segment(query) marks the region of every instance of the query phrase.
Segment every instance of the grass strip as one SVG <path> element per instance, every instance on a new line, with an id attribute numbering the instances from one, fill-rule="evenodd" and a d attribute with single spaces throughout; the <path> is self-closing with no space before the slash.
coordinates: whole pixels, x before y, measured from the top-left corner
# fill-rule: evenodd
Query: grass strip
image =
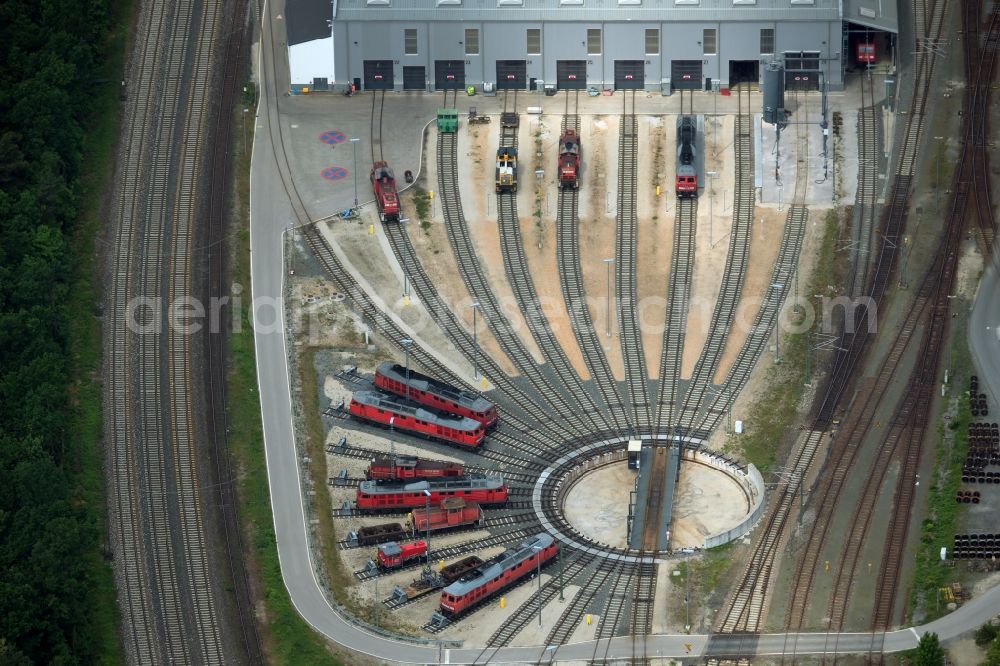
<path id="1" fill-rule="evenodd" d="M 809 330 L 798 333 L 789 332 L 782 336 L 780 363 L 773 364 L 768 370 L 763 384 L 767 387 L 750 407 L 747 413 L 744 434 L 730 435 L 723 450 L 728 454 L 734 454 L 753 464 L 764 474 L 775 464 L 782 449 L 778 444 L 793 425 L 804 394 L 806 382 L 810 380 L 816 364 L 812 354 L 814 325 Z M 804 291 L 815 313 L 821 313 L 821 302 L 812 295 L 824 293 L 829 285 L 835 283 L 835 263 L 836 245 L 840 231 L 840 209 L 831 209 L 826 214 L 816 263 Z"/>
<path id="2" fill-rule="evenodd" d="M 80 216 L 74 231 L 68 263 L 72 268 L 72 285 L 67 303 L 71 380 L 69 389 L 71 429 L 76 440 L 76 456 L 73 466 L 66 470 L 77 502 L 86 507 L 105 543 L 107 538 L 105 492 L 101 366 L 102 348 L 101 324 L 94 305 L 100 302 L 101 272 L 94 240 L 100 237 L 105 211 L 104 201 L 112 183 L 122 115 L 118 82 L 122 77 L 129 32 L 137 6 L 130 0 L 109 3 L 110 25 L 104 50 L 106 58 L 95 78 L 109 82 L 95 87 L 83 147 L 86 162 L 96 167 L 82 172 L 80 179 Z M 91 634 L 94 664 L 124 664 L 119 631 L 119 606 L 112 568 L 99 551 L 79 553 L 88 563 L 94 583 L 90 600 L 81 600 L 93 629 Z"/>
<path id="3" fill-rule="evenodd" d="M 282 577 L 278 556 L 271 509 L 257 381 L 253 328 L 250 324 L 250 299 L 243 298 L 237 314 L 242 325 L 234 328 L 229 340 L 231 361 L 227 395 L 229 419 L 229 449 L 239 471 L 237 488 L 243 526 L 251 552 L 250 569 L 258 571 L 264 604 L 262 641 L 268 664 L 293 664 L 297 666 L 338 665 L 342 662 L 334 656 L 327 642 L 305 622 L 293 607 Z M 249 216 L 250 156 L 242 152 L 242 137 L 240 133 L 233 138 L 237 178 L 234 210 L 238 211 L 240 222 L 231 274 L 233 284 L 250 285 L 250 237 L 248 225 Z M 240 123 L 246 121 L 249 145 L 252 145 L 253 123 L 244 118 L 241 108 L 235 110 L 237 116 L 234 126 L 241 133 Z"/>
<path id="4" fill-rule="evenodd" d="M 940 547 L 951 547 L 963 506 L 955 502 L 955 496 L 961 485 L 961 473 L 969 446 L 968 426 L 973 421 L 967 385 L 971 370 L 971 359 L 967 342 L 967 324 L 963 318 L 951 319 L 954 325 L 949 337 L 951 367 L 950 380 L 957 394 L 953 400 L 943 401 L 942 414 L 937 426 L 935 447 L 934 482 L 928 493 L 925 519 L 921 523 L 920 538 L 913 571 L 909 613 L 911 618 L 920 610 L 924 623 L 947 613 L 946 604 L 939 600 L 938 590 L 959 578 L 960 570 L 951 563 L 940 560 Z M 966 311 L 969 303 L 963 299 L 956 299 L 952 306 L 955 311 Z M 952 408 L 954 412 L 949 421 L 948 413 Z"/>

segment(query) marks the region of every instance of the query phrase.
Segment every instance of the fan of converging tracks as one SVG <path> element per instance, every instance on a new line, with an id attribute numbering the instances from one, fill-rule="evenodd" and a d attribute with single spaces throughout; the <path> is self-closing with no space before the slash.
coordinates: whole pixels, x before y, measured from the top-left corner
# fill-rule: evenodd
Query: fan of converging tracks
<path id="1" fill-rule="evenodd" d="M 497 221 L 506 277 L 545 363 L 539 364 L 507 318 L 479 260 L 459 192 L 458 135 L 440 131 L 437 140 L 437 179 L 445 229 L 464 285 L 476 303 L 478 316 L 521 377 L 509 379 L 496 361 L 480 351 L 472 332 L 448 309 L 417 256 L 405 226 L 387 221 L 382 228 L 420 303 L 453 344 L 497 389 L 490 395 L 502 409 L 501 424 L 482 451 L 461 453 L 469 469 L 510 471 L 511 500 L 506 507 L 485 510 L 483 524 L 492 533 L 486 542 L 470 540 L 431 552 L 434 559 L 472 554 L 486 545 L 507 545 L 540 528 L 530 509 L 542 509 L 549 524 L 566 533 L 574 531 L 562 514 L 558 483 L 534 496 L 528 491 L 539 472 L 585 444 L 607 438 L 654 434 L 665 427 L 706 428 L 718 406 L 706 410 L 704 394 L 712 382 L 740 294 L 746 266 L 753 207 L 751 132 L 748 94 L 741 94 L 737 133 L 737 187 L 734 204 L 734 230 L 720 299 L 712 320 L 712 335 L 699 363 L 699 379 L 682 398 L 677 384 L 691 284 L 697 207 L 695 199 L 679 199 L 661 369 L 660 395 L 651 401 L 639 325 L 636 266 L 639 225 L 635 200 L 640 127 L 634 111 L 634 92 L 626 92 L 619 138 L 619 180 L 615 251 L 616 305 L 625 371 L 624 388 L 615 381 L 587 305 L 580 257 L 578 195 L 574 188 L 560 188 L 557 215 L 557 255 L 562 293 L 592 381 L 584 382 L 576 373 L 544 315 L 537 311 L 538 296 L 530 273 L 513 191 L 497 194 Z M 652 630 L 658 566 L 654 563 L 655 538 L 642 550 L 620 549 L 605 558 L 564 543 L 561 575 L 549 565 L 549 578 L 488 641 L 491 647 L 511 642 L 567 584 L 577 588 L 549 631 L 549 642 L 567 641 L 588 613 L 597 617 L 596 636 L 602 638 L 631 633 L 635 657 L 645 659 L 645 635 Z M 394 313 L 379 313 L 378 299 L 355 282 L 344 268 L 345 256 L 310 224 L 300 227 L 319 261 L 365 320 L 378 321 L 379 332 L 390 346 L 402 352 L 402 340 L 409 337 Z M 749 374 L 786 291 L 770 294 L 757 318 L 762 335 L 750 337 L 728 379 L 732 384 L 718 401 L 732 400 Z M 797 213 L 787 228 L 775 275 L 782 276 L 797 260 L 805 217 Z M 446 382 L 466 384 L 418 342 L 406 342 L 410 360 Z M 500 130 L 500 146 L 517 147 L 516 94 L 506 93 Z M 567 97 L 562 129 L 580 130 L 576 93 Z M 356 457 L 367 455 L 364 449 L 343 443 L 329 447 L 330 454 Z M 285 182 L 301 222 L 309 219 L 292 183 Z M 373 138 L 378 135 L 383 104 L 372 101 Z M 347 487 L 360 481 L 343 475 L 331 478 L 331 485 Z M 607 642 L 595 649 L 594 662 L 606 659 Z M 368 569 L 355 572 L 359 579 L 378 578 L 378 572 Z M 404 599 L 386 599 L 392 610 L 409 604 Z M 428 623 L 427 631 L 440 632 L 440 624 Z M 616 449 L 612 441 L 593 453 Z M 646 527 L 658 532 L 654 515 Z M 420 445 L 433 451 L 442 445 L 427 443 Z M 664 491 L 662 479 L 652 485 Z"/>

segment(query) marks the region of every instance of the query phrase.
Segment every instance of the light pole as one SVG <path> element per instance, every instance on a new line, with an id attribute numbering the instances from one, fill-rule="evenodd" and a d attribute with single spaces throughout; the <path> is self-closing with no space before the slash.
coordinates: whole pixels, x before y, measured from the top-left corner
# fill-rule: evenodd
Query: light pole
<path id="1" fill-rule="evenodd" d="M 425 509 L 426 529 L 426 551 L 425 555 L 426 565 L 426 570 L 430 572 L 430 559 L 431 545 L 430 536 L 431 532 L 430 527 L 429 502 L 431 494 L 429 490 L 425 488 L 423 491 L 425 498 Z"/>
<path id="2" fill-rule="evenodd" d="M 540 571 L 540 561 L 541 563 L 540 552 L 544 549 L 539 544 L 531 547 L 536 554 L 536 576 L 538 583 L 538 590 L 537 594 L 538 600 L 538 624 L 540 628 L 542 625 L 541 586 Z"/>
<path id="3" fill-rule="evenodd" d="M 936 207 L 940 210 L 941 175 L 941 165 L 943 145 L 944 136 L 935 136 L 933 137 L 938 143 L 938 147 L 936 159 Z"/>
<path id="4" fill-rule="evenodd" d="M 242 108 L 242 116 L 243 122 L 242 121 L 243 138 L 243 143 L 244 155 L 247 151 L 247 142 L 246 123 L 246 119 L 249 108 Z"/>
<path id="5" fill-rule="evenodd" d="M 406 391 L 406 397 L 410 398 L 410 387 L 409 383 L 410 379 L 409 362 L 409 350 L 413 343 L 413 340 L 408 338 L 403 338 L 400 343 L 404 346 L 405 360 L 405 369 Z"/>
<path id="6" fill-rule="evenodd" d="M 477 313 L 480 306 L 480 302 L 476 301 L 469 305 L 473 310 L 473 342 L 474 346 L 473 355 L 473 361 L 474 379 L 478 380 L 479 376 L 478 363 L 477 323 Z"/>
<path id="7" fill-rule="evenodd" d="M 349 139 L 353 149 L 353 161 L 354 183 L 354 206 L 358 207 L 358 195 L 357 172 L 357 146 L 360 139 L 359 137 Z"/>
<path id="8" fill-rule="evenodd" d="M 401 266 L 404 276 L 404 304 L 409 306 L 410 300 L 410 294 L 408 276 L 408 271 L 404 262 Z M 404 230 L 410 219 L 403 217 L 399 219 L 398 223 L 404 226 Z"/>
<path id="9" fill-rule="evenodd" d="M 611 337 L 611 311 L 612 307 L 611 290 L 611 265 L 616 261 L 612 258 L 606 258 L 602 260 L 606 264 L 607 284 L 607 300 L 606 323 L 606 336 Z"/>
<path id="10" fill-rule="evenodd" d="M 714 240 L 713 242 L 714 231 L 714 179 L 716 175 L 716 171 L 707 171 L 706 175 L 709 179 L 709 184 L 710 194 L 709 198 L 710 210 L 710 247 L 714 247 Z"/>

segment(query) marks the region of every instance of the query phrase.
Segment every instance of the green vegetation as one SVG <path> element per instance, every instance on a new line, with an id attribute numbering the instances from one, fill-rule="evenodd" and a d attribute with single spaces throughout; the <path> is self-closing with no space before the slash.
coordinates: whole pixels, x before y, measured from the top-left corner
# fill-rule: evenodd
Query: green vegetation
<path id="1" fill-rule="evenodd" d="M 325 641 L 304 622 L 292 605 L 281 576 L 271 510 L 257 383 L 253 331 L 250 325 L 249 298 L 242 298 L 240 312 L 235 314 L 243 325 L 235 327 L 230 339 L 231 369 L 227 394 L 230 433 L 229 446 L 240 472 L 238 488 L 242 519 L 248 543 L 251 547 L 249 568 L 259 576 L 265 605 L 263 624 L 268 628 L 262 639 L 268 663 L 304 665 L 337 664 Z M 236 190 L 237 204 L 241 222 L 231 278 L 234 284 L 248 285 L 250 281 L 249 258 L 249 232 L 244 221 L 249 219 L 249 155 L 241 155 L 236 166 L 239 179 Z M 246 122 L 240 111 L 236 117 L 237 131 L 242 132 L 238 122 Z M 242 145 L 242 137 L 237 135 L 233 143 L 235 149 Z M 253 132 L 252 123 L 248 123 L 247 131 Z"/>
<path id="2" fill-rule="evenodd" d="M 746 429 L 742 435 L 730 435 L 725 447 L 726 453 L 735 454 L 752 463 L 763 473 L 774 465 L 781 450 L 779 443 L 794 421 L 803 396 L 805 383 L 810 380 L 815 362 L 811 348 L 815 346 L 811 330 L 799 333 L 787 333 L 782 337 L 780 363 L 769 368 L 764 384 L 767 388 L 750 408 L 746 418 Z M 818 318 L 821 312 L 820 302 L 811 295 L 826 292 L 826 286 L 835 282 L 835 245 L 839 235 L 839 216 L 837 210 L 829 210 L 825 219 L 823 237 L 818 252 L 817 263 L 802 293 L 807 295 Z M 792 313 L 793 324 L 799 324 Z"/>
<path id="3" fill-rule="evenodd" d="M 424 231 L 428 231 L 430 224 L 430 210 L 431 198 L 427 191 L 417 184 L 412 188 L 413 194 L 413 199 L 417 215 L 419 219 L 421 227 Z"/>
<path id="4" fill-rule="evenodd" d="M 120 663 L 117 605 L 111 570 L 103 557 L 104 510 L 100 367 L 101 350 L 94 244 L 101 222 L 101 200 L 110 180 L 119 123 L 118 89 L 132 8 L 130 1 L 72 4 L 63 0 L 41 3 L 24 0 L 3 3 L 0 13 L 0 193 L 0 425 L 0 663 Z"/>
<path id="5" fill-rule="evenodd" d="M 922 636 L 911 660 L 916 666 L 944 666 L 945 662 L 945 655 L 938 638 L 936 634 L 932 632 L 928 632 Z"/>
<path id="6" fill-rule="evenodd" d="M 926 620 L 931 620 L 947 611 L 938 601 L 938 590 L 955 580 L 956 570 L 939 559 L 940 547 L 951 545 L 962 505 L 955 503 L 955 495 L 961 484 L 961 471 L 968 448 L 968 426 L 972 419 L 968 393 L 962 389 L 957 398 L 956 412 L 946 426 L 939 424 L 935 449 L 935 465 L 936 475 L 927 497 L 927 516 L 921 525 L 920 540 L 913 577 L 914 587 L 911 597 L 911 611 L 920 605 Z M 955 352 L 951 372 L 952 382 L 968 382 L 971 364 L 966 343 L 965 325 L 954 318 L 955 325 L 951 334 Z M 955 386 L 964 387 L 965 383 L 960 383 Z"/>
<path id="7" fill-rule="evenodd" d="M 987 650 L 986 659 L 981 664 L 981 666 L 1000 666 L 1000 637 L 994 639 Z"/>
<path id="8" fill-rule="evenodd" d="M 1000 628 L 988 622 L 976 630 L 974 637 L 976 645 L 980 647 L 985 647 L 994 641 L 1000 633 Z"/>

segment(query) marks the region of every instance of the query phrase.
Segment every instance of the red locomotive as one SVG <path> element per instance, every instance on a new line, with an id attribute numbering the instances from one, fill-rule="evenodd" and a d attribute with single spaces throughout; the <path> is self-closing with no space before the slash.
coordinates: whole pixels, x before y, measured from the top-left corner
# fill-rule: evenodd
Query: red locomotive
<path id="1" fill-rule="evenodd" d="M 444 588 L 440 598 L 440 610 L 445 617 L 452 618 L 459 616 L 481 603 L 496 593 L 535 573 L 537 568 L 551 561 L 557 554 L 558 548 L 552 536 L 547 533 L 540 533 L 510 548 L 463 576 L 457 581 Z"/>
<path id="2" fill-rule="evenodd" d="M 579 171 L 581 155 L 581 150 L 579 136 L 575 130 L 566 129 L 560 137 L 559 166 L 558 170 L 560 187 L 578 189 L 579 185 Z"/>
<path id="3" fill-rule="evenodd" d="M 697 122 L 695 116 L 679 116 L 677 123 L 677 150 L 676 173 L 676 196 L 681 197 L 696 197 L 698 192 L 698 184 L 696 158 L 697 140 Z"/>
<path id="4" fill-rule="evenodd" d="M 865 65 L 870 65 L 876 63 L 876 49 L 874 41 L 861 41 L 857 44 L 856 51 L 857 63 Z"/>
<path id="5" fill-rule="evenodd" d="M 372 480 L 396 480 L 453 477 L 463 476 L 465 468 L 459 463 L 429 460 L 410 455 L 376 457 L 372 459 L 366 472 L 366 478 Z"/>
<path id="6" fill-rule="evenodd" d="M 477 524 L 481 520 L 482 510 L 478 504 L 466 501 L 458 497 L 448 497 L 443 500 L 439 507 L 432 506 L 427 509 L 421 508 L 415 508 L 411 513 L 409 519 L 412 531 L 416 534 L 445 529 Z"/>
<path id="7" fill-rule="evenodd" d="M 447 497 L 457 497 L 484 505 L 501 504 L 508 499 L 508 488 L 501 477 L 477 475 L 441 480 L 428 480 L 410 483 L 392 482 L 364 481 L 360 483 L 356 493 L 356 505 L 360 510 L 387 510 L 423 507 L 426 503 L 435 506 Z"/>
<path id="8" fill-rule="evenodd" d="M 469 448 L 476 448 L 481 444 L 485 436 L 485 427 L 479 422 L 469 418 L 429 410 L 414 402 L 372 391 L 356 391 L 353 396 L 349 406 L 349 412 L 357 418 L 392 427 L 405 431 Z"/>
<path id="9" fill-rule="evenodd" d="M 426 406 L 476 420 L 489 428 L 497 423 L 497 411 L 495 405 L 476 393 L 460 389 L 410 369 L 407 382 L 407 371 L 405 367 L 385 361 L 376 370 L 374 381 L 375 386 L 385 391 L 406 397 Z"/>
<path id="10" fill-rule="evenodd" d="M 385 161 L 374 162 L 370 177 L 380 218 L 383 222 L 400 221 L 400 209 L 394 173 Z"/>
<path id="11" fill-rule="evenodd" d="M 427 553 L 427 545 L 425 541 L 421 540 L 410 543 L 400 544 L 396 542 L 390 542 L 379 546 L 377 550 L 377 561 L 378 567 L 384 570 L 389 570 L 398 568 L 412 560 L 425 556 Z"/>

